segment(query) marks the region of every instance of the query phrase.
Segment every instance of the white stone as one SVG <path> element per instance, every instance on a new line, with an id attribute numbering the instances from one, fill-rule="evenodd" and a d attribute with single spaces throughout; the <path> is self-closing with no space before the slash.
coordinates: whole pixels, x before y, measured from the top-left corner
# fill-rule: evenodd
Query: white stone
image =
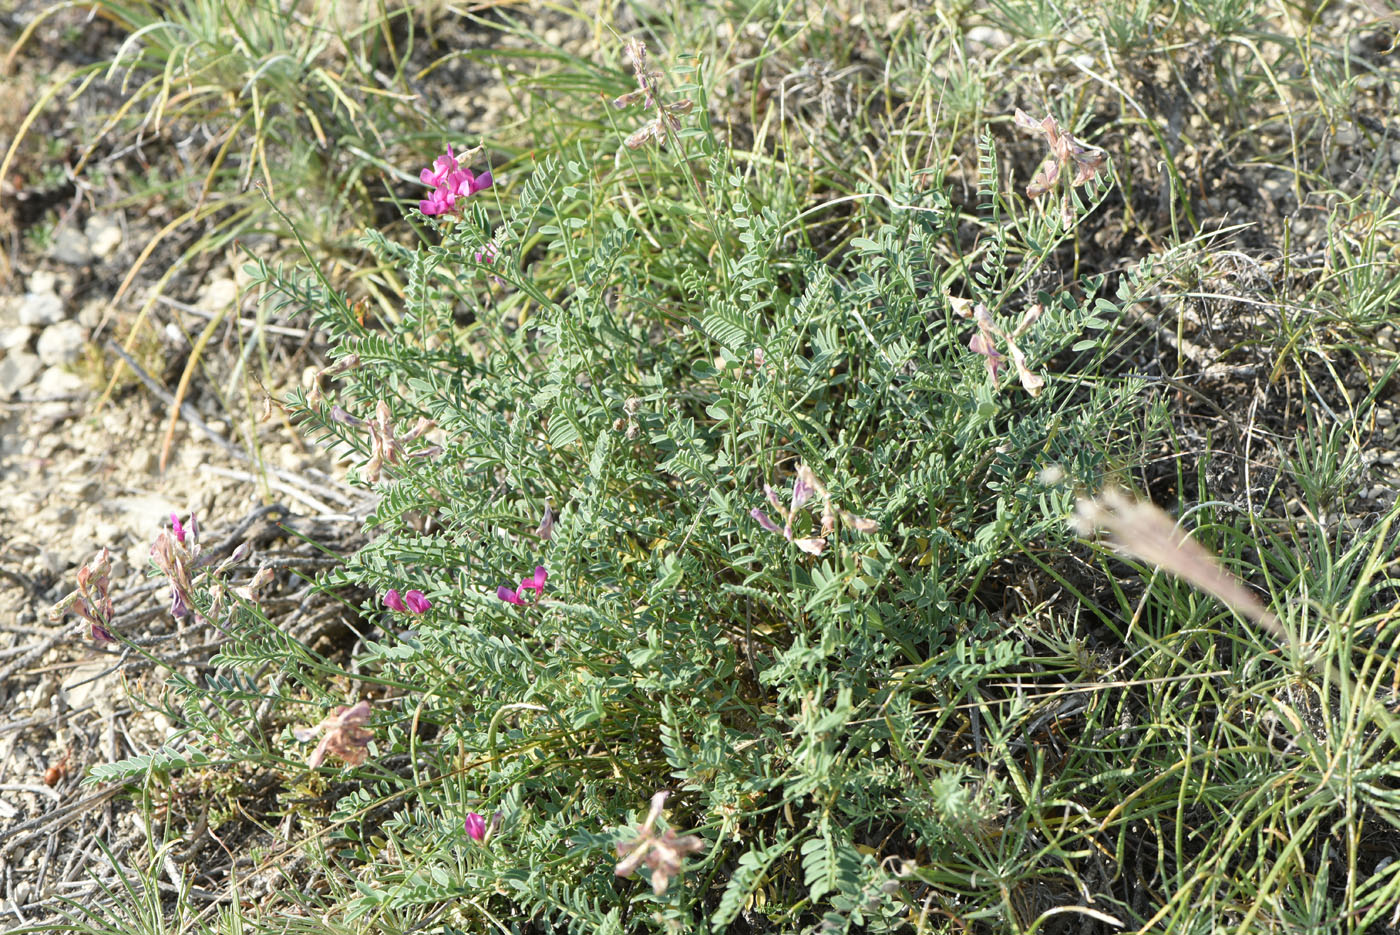
<path id="1" fill-rule="evenodd" d="M 214 280 L 206 284 L 200 293 L 198 304 L 208 312 L 219 312 L 230 308 L 235 305 L 238 295 L 238 286 L 232 278 L 226 277 Z"/>
<path id="2" fill-rule="evenodd" d="M 52 366 L 72 363 L 80 357 L 86 343 L 87 332 L 78 322 L 69 320 L 55 323 L 44 329 L 39 338 L 37 345 L 37 352 L 40 360 L 47 366 Z"/>
<path id="3" fill-rule="evenodd" d="M 53 270 L 41 269 L 31 273 L 28 280 L 28 291 L 37 293 L 52 292 L 58 292 L 59 277 Z"/>
<path id="4" fill-rule="evenodd" d="M 53 259 L 69 265 L 80 266 L 90 263 L 93 258 L 93 252 L 86 235 L 70 226 L 64 226 L 58 229 L 47 254 Z"/>
<path id="5" fill-rule="evenodd" d="M 96 328 L 102 320 L 107 304 L 105 300 L 95 299 L 85 303 L 78 313 L 77 318 L 79 323 L 90 330 Z"/>
<path id="6" fill-rule="evenodd" d="M 18 349 L 7 351 L 3 359 L 0 359 L 0 398 L 8 398 L 30 383 L 38 372 L 41 365 L 39 358 L 25 350 Z"/>
<path id="7" fill-rule="evenodd" d="M 34 394 L 40 398 L 53 397 L 69 397 L 86 395 L 88 388 L 83 379 L 59 366 L 52 366 L 45 370 L 39 380 Z"/>
<path id="8" fill-rule="evenodd" d="M 33 329 L 26 326 L 14 326 L 0 329 L 0 350 L 9 351 L 13 349 L 25 349 L 33 335 Z"/>
<path id="9" fill-rule="evenodd" d="M 129 468 L 134 474 L 143 475 L 154 473 L 157 466 L 156 452 L 148 446 L 140 446 L 133 451 L 128 463 Z"/>
<path id="10" fill-rule="evenodd" d="M 30 291 L 23 296 L 18 312 L 19 324 L 27 326 L 46 326 L 62 320 L 64 316 L 63 302 L 58 295 L 51 291 Z"/>
<path id="11" fill-rule="evenodd" d="M 114 253 L 122 241 L 122 231 L 120 225 L 110 217 L 99 215 L 94 215 L 87 220 L 85 227 L 85 232 L 92 250 L 96 256 L 105 259 Z"/>

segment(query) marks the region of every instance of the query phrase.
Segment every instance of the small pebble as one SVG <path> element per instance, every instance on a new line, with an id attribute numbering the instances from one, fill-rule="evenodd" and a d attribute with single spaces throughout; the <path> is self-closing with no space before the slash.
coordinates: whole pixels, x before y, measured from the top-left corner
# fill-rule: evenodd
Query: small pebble
<path id="1" fill-rule="evenodd" d="M 27 348 L 29 342 L 33 336 L 34 330 L 26 326 L 14 326 L 0 329 L 0 350 L 7 351 L 18 348 L 22 349 Z"/>
<path id="2" fill-rule="evenodd" d="M 92 251 L 96 256 L 104 259 L 109 257 L 116 251 L 122 240 L 121 226 L 111 218 L 100 215 L 94 215 L 87 220 L 84 231 Z"/>
<path id="3" fill-rule="evenodd" d="M 27 351 L 16 349 L 8 351 L 0 362 L 0 398 L 8 398 L 30 384 L 41 367 L 41 362 L 37 356 Z"/>
<path id="4" fill-rule="evenodd" d="M 63 302 L 58 295 L 51 291 L 30 291 L 23 296 L 18 312 L 18 320 L 21 325 L 40 327 L 50 325 L 62 320 L 64 316 Z"/>
<path id="5" fill-rule="evenodd" d="M 57 230 L 47 255 L 52 259 L 73 266 L 82 266 L 91 263 L 94 257 L 92 248 L 86 236 L 71 226 L 66 225 Z"/>
<path id="6" fill-rule="evenodd" d="M 49 326 L 40 334 L 37 346 L 38 357 L 45 365 L 50 366 L 73 363 L 80 357 L 87 340 L 87 334 L 84 328 L 76 321 L 67 320 L 58 322 Z"/>

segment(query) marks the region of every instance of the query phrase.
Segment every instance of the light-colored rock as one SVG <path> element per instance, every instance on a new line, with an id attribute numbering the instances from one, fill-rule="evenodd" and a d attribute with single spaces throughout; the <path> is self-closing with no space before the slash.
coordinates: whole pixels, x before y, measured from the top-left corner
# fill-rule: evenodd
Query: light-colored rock
<path id="1" fill-rule="evenodd" d="M 88 388 L 82 378 L 60 366 L 52 366 L 45 370 L 40 377 L 34 394 L 40 398 L 53 397 L 69 397 L 86 395 Z"/>
<path id="2" fill-rule="evenodd" d="M 199 306 L 209 312 L 216 312 L 225 310 L 234 306 L 238 297 L 238 287 L 233 278 L 223 277 L 208 282 L 200 291 L 198 302 Z"/>
<path id="3" fill-rule="evenodd" d="M 64 318 L 64 307 L 61 298 L 53 291 L 30 291 L 23 296 L 18 312 L 19 324 L 25 326 L 40 327 L 54 324 Z"/>
<path id="4" fill-rule="evenodd" d="M 13 349 L 26 349 L 33 335 L 33 328 L 17 325 L 0 329 L 0 350 L 9 351 Z"/>
<path id="5" fill-rule="evenodd" d="M 48 251 L 48 256 L 56 261 L 75 266 L 81 266 L 91 263 L 94 256 L 92 248 L 86 236 L 74 227 L 65 225 L 59 228 Z"/>
<path id="6" fill-rule="evenodd" d="M 90 330 L 95 329 L 101 321 L 106 308 L 107 302 L 102 299 L 95 299 L 85 303 L 79 311 L 76 320 L 84 327 Z"/>
<path id="7" fill-rule="evenodd" d="M 24 350 L 16 349 L 8 351 L 0 362 L 0 398 L 8 398 L 31 383 L 41 366 L 41 362 L 37 356 Z"/>
<path id="8" fill-rule="evenodd" d="M 99 258 L 108 258 L 117 250 L 122 240 L 122 228 L 113 218 L 101 215 L 94 215 L 86 222 L 84 230 L 92 251 Z"/>
<path id="9" fill-rule="evenodd" d="M 37 345 L 37 352 L 40 360 L 47 366 L 52 366 L 72 363 L 80 357 L 86 343 L 87 332 L 77 321 L 65 320 L 48 326 L 40 335 Z"/>
<path id="10" fill-rule="evenodd" d="M 138 446 L 132 453 L 128 463 L 128 468 L 134 473 L 140 475 L 148 475 L 155 472 L 157 465 L 157 459 L 156 452 L 148 446 Z"/>

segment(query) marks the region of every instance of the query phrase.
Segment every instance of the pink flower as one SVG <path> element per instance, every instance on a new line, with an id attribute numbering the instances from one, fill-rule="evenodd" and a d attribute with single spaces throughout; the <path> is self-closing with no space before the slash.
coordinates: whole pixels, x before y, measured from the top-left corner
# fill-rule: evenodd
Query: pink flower
<path id="1" fill-rule="evenodd" d="M 544 566 L 537 566 L 531 578 L 522 579 L 519 589 L 520 593 L 528 589 L 536 591 L 537 597 L 542 595 L 543 590 L 547 576 L 546 570 Z"/>
<path id="2" fill-rule="evenodd" d="M 432 193 L 428 199 L 419 201 L 420 210 L 424 215 L 433 216 L 443 214 L 453 209 L 456 197 L 452 191 L 446 188 L 439 188 Z"/>
<path id="3" fill-rule="evenodd" d="M 449 144 L 445 155 L 441 155 L 436 158 L 432 167 L 420 170 L 420 179 L 423 184 L 432 186 L 436 188 L 443 186 L 451 174 L 459 170 L 458 160 Z"/>
<path id="4" fill-rule="evenodd" d="M 471 812 L 466 816 L 465 823 L 465 830 L 472 839 L 476 841 L 480 841 L 485 837 L 486 829 L 486 822 L 484 816 L 475 812 Z"/>
<path id="5" fill-rule="evenodd" d="M 503 585 L 498 588 L 496 593 L 499 599 L 508 603 L 525 606 L 526 602 L 523 598 L 524 591 L 533 590 L 537 599 L 542 597 L 543 591 L 547 577 L 547 572 L 544 566 L 536 566 L 533 576 L 522 579 L 518 588 L 513 590 Z"/>
<path id="6" fill-rule="evenodd" d="M 467 168 L 453 173 L 447 177 L 446 186 L 456 196 L 465 198 L 492 186 L 493 182 L 492 174 L 489 169 L 477 177 Z"/>
<path id="7" fill-rule="evenodd" d="M 186 533 L 177 513 L 173 512 L 170 515 L 173 531 L 176 538 L 181 545 L 186 545 Z"/>
<path id="8" fill-rule="evenodd" d="M 457 199 L 468 197 L 493 185 L 494 181 L 489 169 L 478 175 L 461 166 L 461 157 L 457 156 L 449 145 L 445 154 L 436 158 L 432 166 L 420 171 L 420 180 L 423 184 L 432 186 L 435 190 L 425 199 L 419 201 L 419 208 L 424 215 L 431 216 L 446 214 L 455 210 Z"/>
<path id="9" fill-rule="evenodd" d="M 382 602 L 393 611 L 421 614 L 431 608 L 431 603 L 420 590 L 411 590 L 401 595 L 396 589 L 391 589 L 385 595 Z"/>

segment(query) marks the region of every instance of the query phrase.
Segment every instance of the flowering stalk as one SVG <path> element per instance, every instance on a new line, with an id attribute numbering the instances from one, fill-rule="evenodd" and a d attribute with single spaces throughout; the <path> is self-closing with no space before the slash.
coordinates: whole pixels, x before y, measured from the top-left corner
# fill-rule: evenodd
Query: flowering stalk
<path id="1" fill-rule="evenodd" d="M 193 599 L 192 569 L 197 567 L 199 558 L 198 525 L 195 516 L 191 514 L 188 531 L 176 513 L 171 513 L 172 528 L 160 532 L 152 545 L 150 553 L 152 560 L 170 583 L 172 599 L 171 614 L 178 620 L 184 620 L 192 613 Z"/>
<path id="2" fill-rule="evenodd" d="M 365 479 L 372 483 L 379 481 L 385 464 L 399 465 L 409 458 L 430 458 L 442 453 L 442 445 L 431 445 L 409 451 L 405 443 L 419 438 L 436 425 L 433 421 L 424 417 L 420 419 L 410 431 L 401 436 L 397 435 L 390 407 L 381 399 L 377 404 L 374 419 L 366 420 L 353 415 L 338 405 L 331 407 L 331 417 L 334 422 L 366 429 L 370 437 L 371 457 L 365 468 Z"/>
<path id="3" fill-rule="evenodd" d="M 778 515 L 785 519 L 781 528 L 760 508 L 755 508 L 749 513 L 765 530 L 782 536 L 803 551 L 813 555 L 820 555 L 827 546 L 827 537 L 833 533 L 837 515 L 855 531 L 867 534 L 875 532 L 879 525 L 874 520 L 857 516 L 849 511 L 835 506 L 828 491 L 808 465 L 801 464 L 794 478 L 789 508 L 784 508 L 776 492 L 766 483 L 763 488 L 765 495 Z M 815 494 L 821 499 L 823 507 L 820 523 L 821 533 L 820 537 L 795 538 L 792 527 L 795 517 Z"/>
<path id="4" fill-rule="evenodd" d="M 435 189 L 428 198 L 419 202 L 419 209 L 424 215 L 435 216 L 461 211 L 457 203 L 493 185 L 493 177 L 489 169 L 476 176 L 470 170 L 462 167 L 461 160 L 474 154 L 477 149 L 458 157 L 449 143 L 446 153 L 435 158 L 433 165 L 420 171 L 420 182 Z"/>
<path id="5" fill-rule="evenodd" d="M 76 576 L 78 587 L 54 605 L 47 614 L 52 621 L 60 621 L 67 611 L 71 610 L 88 623 L 90 637 L 99 642 L 116 642 L 110 628 L 114 615 L 114 609 L 110 589 L 111 556 L 109 550 L 105 547 L 80 568 Z"/>
<path id="6" fill-rule="evenodd" d="M 1024 389 L 1033 396 L 1038 396 L 1045 384 L 1045 379 L 1029 370 L 1025 355 L 1016 343 L 1016 339 L 1026 332 L 1042 313 L 1044 309 L 1038 304 L 1032 305 L 1027 311 L 1019 325 L 1009 334 L 996 324 L 989 309 L 982 303 L 950 296 L 949 299 L 956 313 L 963 318 L 971 317 L 979 329 L 968 342 L 969 350 L 984 356 L 989 375 L 994 382 L 1005 363 L 1005 357 L 997 348 L 997 338 L 1005 342 L 1020 381 Z"/>
<path id="7" fill-rule="evenodd" d="M 658 86 L 659 72 L 647 70 L 646 47 L 639 40 L 628 38 L 624 43 L 625 50 L 632 60 L 638 88 L 615 99 L 612 104 L 618 108 L 630 106 L 640 99 L 643 103 L 643 110 L 653 109 L 657 113 L 655 117 L 625 140 L 627 148 L 636 149 L 653 140 L 660 146 L 664 146 L 669 134 L 678 133 L 681 127 L 679 116 L 691 112 L 694 103 L 686 98 L 667 104 L 661 104 Z"/>

